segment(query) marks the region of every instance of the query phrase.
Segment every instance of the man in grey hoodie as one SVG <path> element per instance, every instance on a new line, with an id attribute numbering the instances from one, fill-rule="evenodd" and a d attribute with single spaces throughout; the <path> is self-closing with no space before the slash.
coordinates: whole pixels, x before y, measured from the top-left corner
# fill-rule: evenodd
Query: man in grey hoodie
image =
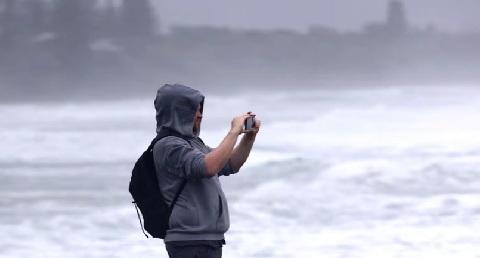
<path id="1" fill-rule="evenodd" d="M 154 145 L 153 153 L 160 189 L 166 201 L 170 205 L 175 195 L 185 181 L 186 183 L 173 208 L 165 240 L 166 248 L 171 258 L 216 258 L 222 256 L 222 245 L 225 244 L 224 233 L 229 229 L 229 216 L 227 202 L 219 180 L 219 176 L 226 176 L 237 173 L 248 157 L 261 124 L 260 120 L 256 119 L 255 129 L 246 132 L 243 127 L 245 119 L 255 114 L 251 112 L 233 118 L 230 130 L 219 145 L 215 149 L 205 145 L 199 136 L 205 96 L 198 91 L 187 86 L 176 84 L 172 85 L 166 84 L 159 89 L 154 103 L 156 108 L 157 134 L 167 134 L 172 131 L 182 135 L 185 139 L 174 136 L 168 136 L 161 139 Z M 239 144 L 235 147 L 238 136 L 244 134 Z"/>

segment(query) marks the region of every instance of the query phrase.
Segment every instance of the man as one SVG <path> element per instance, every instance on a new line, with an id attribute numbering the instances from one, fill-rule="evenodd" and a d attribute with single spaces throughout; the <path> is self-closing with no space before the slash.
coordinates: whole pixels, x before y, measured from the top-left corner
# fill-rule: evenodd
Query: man
<path id="1" fill-rule="evenodd" d="M 170 205 L 175 195 L 180 190 L 182 183 L 186 183 L 173 208 L 165 240 L 166 248 L 171 258 L 216 258 L 222 256 L 222 245 L 225 244 L 224 233 L 229 229 L 229 216 L 227 202 L 219 180 L 219 176 L 227 176 L 238 172 L 248 157 L 260 127 L 261 122 L 257 118 L 255 128 L 249 132 L 244 131 L 244 121 L 255 113 L 250 112 L 233 118 L 230 130 L 218 147 L 213 149 L 203 143 L 199 137 L 205 96 L 198 91 L 186 86 L 177 84 L 171 85 L 163 85 L 158 91 L 155 101 L 157 128 L 157 134 L 167 134 L 173 130 L 187 139 L 174 136 L 168 136 L 161 139 L 154 145 L 153 153 L 160 189 L 166 201 Z M 244 134 L 239 145 L 235 147 L 238 136 Z"/>

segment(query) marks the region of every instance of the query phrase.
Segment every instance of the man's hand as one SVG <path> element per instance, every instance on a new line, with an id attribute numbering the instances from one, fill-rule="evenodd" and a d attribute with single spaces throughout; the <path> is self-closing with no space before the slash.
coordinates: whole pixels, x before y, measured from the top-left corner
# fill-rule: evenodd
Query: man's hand
<path id="1" fill-rule="evenodd" d="M 231 123 L 231 128 L 230 132 L 235 133 L 233 134 L 239 135 L 245 132 L 244 128 L 244 124 L 245 120 L 251 115 L 248 113 L 247 114 L 241 115 L 234 118 Z"/>

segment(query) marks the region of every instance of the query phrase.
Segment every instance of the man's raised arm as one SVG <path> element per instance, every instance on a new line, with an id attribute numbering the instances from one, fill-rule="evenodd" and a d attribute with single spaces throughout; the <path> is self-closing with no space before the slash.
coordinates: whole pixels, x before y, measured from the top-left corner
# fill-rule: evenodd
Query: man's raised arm
<path id="1" fill-rule="evenodd" d="M 216 148 L 205 156 L 205 161 L 207 172 L 209 176 L 213 176 L 217 174 L 226 164 L 232 155 L 233 149 L 235 146 L 237 139 L 240 134 L 244 132 L 243 127 L 245 119 L 251 115 L 246 114 L 234 118 L 231 123 L 231 129 L 217 148 Z"/>
<path id="2" fill-rule="evenodd" d="M 230 159 L 232 167 L 233 167 L 234 171 L 239 171 L 247 159 L 254 143 L 261 124 L 261 121 L 257 119 L 255 122 L 255 127 L 252 131 L 245 133 L 241 140 L 240 144 L 236 147 L 235 147 L 233 151 Z M 252 115 L 254 115 L 253 112 Z"/>

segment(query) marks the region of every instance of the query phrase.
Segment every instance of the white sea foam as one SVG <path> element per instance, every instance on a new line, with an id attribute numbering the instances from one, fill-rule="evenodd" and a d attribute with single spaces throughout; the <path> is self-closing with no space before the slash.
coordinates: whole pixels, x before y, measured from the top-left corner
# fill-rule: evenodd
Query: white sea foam
<path id="1" fill-rule="evenodd" d="M 247 111 L 254 111 L 262 121 L 262 128 L 249 159 L 239 174 L 221 179 L 229 199 L 232 226 L 228 234 L 223 257 L 320 257 L 479 257 L 480 228 L 480 138 L 477 134 L 480 130 L 480 90 L 473 88 L 446 88 L 396 87 L 397 88 L 326 91 L 259 93 L 252 95 L 226 97 L 206 96 L 201 136 L 208 145 L 215 147 L 228 131 L 232 117 Z M 155 124 L 152 100 L 0 106 L 0 136 L 2 140 L 0 147 L 0 195 L 0 257 L 166 257 L 162 241 L 143 239 L 127 189 L 131 166 L 154 135 Z"/>

